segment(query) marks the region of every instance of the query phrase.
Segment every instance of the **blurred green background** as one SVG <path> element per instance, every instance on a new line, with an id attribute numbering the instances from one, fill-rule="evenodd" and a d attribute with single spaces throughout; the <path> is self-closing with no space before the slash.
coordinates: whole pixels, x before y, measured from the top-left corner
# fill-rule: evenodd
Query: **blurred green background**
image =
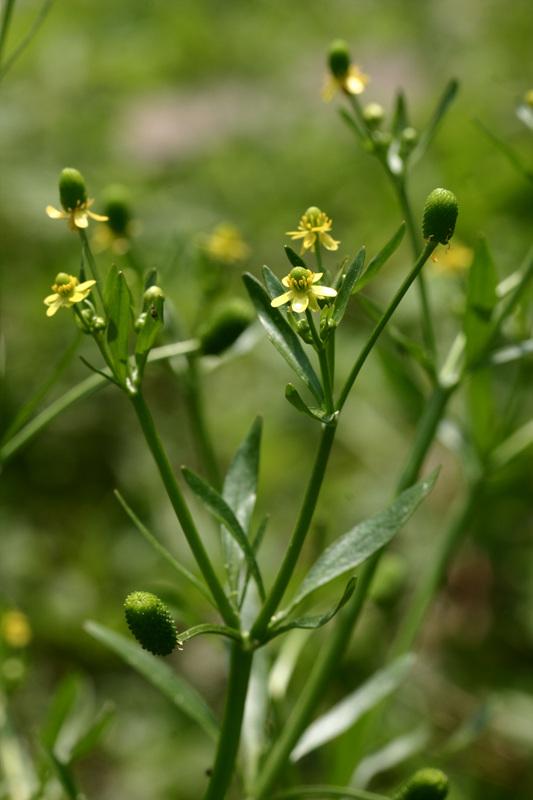
<path id="1" fill-rule="evenodd" d="M 415 169 L 412 190 L 418 217 L 426 194 L 439 184 L 455 191 L 461 205 L 456 237 L 470 247 L 485 232 L 502 278 L 517 268 L 530 243 L 532 190 L 473 123 L 477 117 L 531 161 L 531 134 L 515 117 L 514 108 L 531 86 L 531 4 L 526 0 L 401 1 L 343 0 L 297 2 L 228 0 L 75 2 L 56 1 L 39 35 L 0 85 L 0 155 L 2 429 L 51 370 L 75 335 L 69 313 L 46 319 L 42 302 L 57 271 L 77 272 L 80 246 L 64 225 L 47 219 L 44 206 L 57 203 L 57 174 L 66 165 L 82 170 L 95 201 L 110 182 L 129 186 L 141 228 L 135 248 L 146 266 L 158 268 L 166 292 L 183 318 L 194 319 L 194 247 L 222 221 L 237 225 L 251 250 L 245 264 L 226 267 L 225 291 L 242 295 L 239 272 L 267 263 L 280 276 L 288 271 L 281 247 L 308 205 L 320 205 L 333 219 L 342 257 L 364 244 L 373 255 L 400 224 L 399 211 L 377 163 L 362 152 L 338 116 L 339 100 L 326 105 L 321 98 L 327 46 L 340 35 L 349 41 L 355 62 L 372 77 L 364 97 L 389 107 L 399 86 L 406 90 L 413 126 L 423 126 L 448 78 L 459 78 L 462 90 L 424 161 Z M 189 601 L 131 526 L 111 494 L 118 486 L 142 517 L 187 562 L 188 556 L 126 401 L 110 388 L 70 409 L 2 470 L 0 488 L 0 603 L 24 610 L 33 629 L 25 680 L 14 696 L 16 722 L 31 744 L 53 687 L 71 670 L 87 674 L 97 699 L 114 699 L 118 712 L 100 750 L 80 768 L 88 798 L 197 798 L 212 760 L 211 743 L 148 686 L 81 630 L 84 619 L 93 618 L 124 631 L 120 604 L 133 589 L 157 590 L 171 601 L 184 624 L 192 619 Z M 419 643 L 421 666 L 401 692 L 390 721 L 391 737 L 428 721 L 433 732 L 425 751 L 380 776 L 372 786 L 386 791 L 412 769 L 430 760 L 448 770 L 453 781 L 452 800 L 529 800 L 533 794 L 533 663 L 531 511 L 531 452 L 497 478 L 474 519 L 468 544 L 461 550 Z M 266 419 L 259 508 L 273 513 L 262 556 L 266 575 L 272 576 L 295 515 L 318 431 L 282 398 L 289 371 L 262 337 L 253 350 L 205 375 L 209 422 L 224 466 L 258 413 Z M 344 413 L 307 560 L 318 547 L 388 501 L 412 439 L 417 410 L 400 404 L 374 355 Z M 434 543 L 462 499 L 464 474 L 454 454 L 440 443 L 429 460 L 444 467 L 436 491 L 395 545 L 413 578 L 431 559 Z M 344 695 L 379 664 L 402 608 L 370 605 L 325 707 Z M 175 463 L 198 467 L 180 383 L 163 368 L 151 368 L 147 392 Z M 220 710 L 225 674 L 224 648 L 217 641 L 197 639 L 171 660 Z M 442 351 L 456 331 L 464 293 L 464 275 L 445 275 L 429 264 L 428 276 Z M 349 734 L 302 764 L 302 776 L 309 781 L 346 781 L 354 768 Z M 406 241 L 371 291 L 377 301 L 386 302 L 410 263 Z M 340 336 L 339 365 L 347 370 L 369 326 L 355 310 Z M 16 7 L 10 43 L 15 44 L 30 26 L 39 4 L 21 1 Z M 87 374 L 76 358 L 52 393 L 54 397 Z M 399 315 L 407 331 L 417 332 L 417 303 L 408 297 Z M 292 689 L 303 682 L 316 643 L 305 650 Z M 511 367 L 498 374 L 502 397 L 516 376 Z M 466 743 L 447 744 L 450 737 L 464 729 Z M 216 548 L 216 540 L 205 519 L 205 538 Z M 459 398 L 452 415 L 460 420 L 464 412 Z"/>

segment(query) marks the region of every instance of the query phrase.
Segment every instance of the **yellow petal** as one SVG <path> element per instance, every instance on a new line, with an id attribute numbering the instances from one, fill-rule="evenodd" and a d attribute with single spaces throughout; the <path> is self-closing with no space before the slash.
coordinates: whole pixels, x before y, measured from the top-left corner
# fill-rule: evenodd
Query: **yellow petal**
<path id="1" fill-rule="evenodd" d="M 339 86 L 337 81 L 333 76 L 328 76 L 324 84 L 322 91 L 322 99 L 326 102 L 330 102 L 338 90 Z"/>
<path id="2" fill-rule="evenodd" d="M 337 291 L 331 287 L 323 286 L 313 286 L 309 289 L 313 295 L 317 297 L 334 297 L 337 295 Z"/>
<path id="3" fill-rule="evenodd" d="M 53 316 L 63 304 L 61 298 L 59 298 L 56 302 L 52 304 L 47 308 L 46 315 L 49 317 Z"/>
<path id="4" fill-rule="evenodd" d="M 290 283 L 289 276 L 284 276 L 281 281 L 284 286 L 288 288 L 290 288 L 291 284 Z"/>
<path id="5" fill-rule="evenodd" d="M 308 234 L 306 230 L 297 230 L 299 231 L 294 231 L 286 232 L 286 235 L 291 237 L 293 239 L 299 239 L 304 237 Z"/>
<path id="6" fill-rule="evenodd" d="M 324 273 L 314 273 L 312 280 L 313 285 L 315 283 L 316 283 L 322 278 L 323 274 Z"/>
<path id="7" fill-rule="evenodd" d="M 96 281 L 93 279 L 82 282 L 76 288 L 76 292 L 88 290 L 90 290 L 90 288 L 96 284 Z"/>
<path id="8" fill-rule="evenodd" d="M 297 295 L 293 297 L 291 305 L 292 311 L 298 313 L 304 313 L 308 306 L 309 302 L 309 298 L 307 294 L 305 295 Z"/>
<path id="9" fill-rule="evenodd" d="M 67 213 L 52 206 L 48 205 L 46 208 L 46 213 L 50 218 L 55 219 L 64 219 L 68 217 Z"/>
<path id="10" fill-rule="evenodd" d="M 271 307 L 277 307 L 283 305 L 291 300 L 293 296 L 293 290 L 285 293 L 275 298 L 271 302 Z"/>
<path id="11" fill-rule="evenodd" d="M 88 227 L 88 212 L 84 209 L 80 209 L 73 210 L 73 216 L 72 216 L 75 227 L 79 228 L 84 229 Z"/>
<path id="12" fill-rule="evenodd" d="M 306 249 L 310 249 L 313 247 L 316 240 L 316 235 L 315 233 L 311 231 L 312 232 L 306 232 L 305 237 L 303 243 L 303 248 Z"/>
<path id="13" fill-rule="evenodd" d="M 96 214 L 96 213 L 89 210 L 85 211 L 89 217 L 95 221 L 104 222 L 108 221 L 109 217 L 104 215 Z"/>
<path id="14" fill-rule="evenodd" d="M 58 299 L 60 299 L 60 295 L 57 293 L 53 293 L 45 298 L 43 302 L 47 305 L 53 304 Z"/>
<path id="15" fill-rule="evenodd" d="M 325 248 L 331 251 L 337 250 L 340 242 L 333 239 L 329 234 L 325 233 L 319 234 L 320 241 Z"/>

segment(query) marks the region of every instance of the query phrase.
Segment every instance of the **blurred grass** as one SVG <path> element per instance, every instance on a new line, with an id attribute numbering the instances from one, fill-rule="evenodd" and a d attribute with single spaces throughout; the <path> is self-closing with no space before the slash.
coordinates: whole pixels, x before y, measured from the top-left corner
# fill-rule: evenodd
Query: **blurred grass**
<path id="1" fill-rule="evenodd" d="M 74 334 L 67 313 L 47 321 L 41 303 L 57 270 L 77 271 L 80 256 L 75 236 L 43 215 L 46 203 L 57 203 L 56 176 L 65 164 L 80 168 L 96 201 L 107 183 L 121 182 L 131 187 L 142 228 L 138 247 L 147 266 L 160 268 L 168 294 L 187 316 L 191 293 L 183 286 L 191 266 L 177 242 L 204 234 L 222 220 L 238 224 L 251 248 L 250 269 L 267 262 L 279 275 L 287 270 L 281 248 L 305 207 L 317 203 L 332 217 L 343 256 L 365 243 L 372 255 L 392 233 L 400 218 L 377 164 L 358 150 L 337 114 L 337 103 L 323 104 L 320 95 L 327 45 L 340 34 L 350 42 L 355 61 L 373 77 L 365 97 L 390 107 L 396 87 L 404 86 L 415 127 L 426 121 L 447 79 L 460 78 L 461 92 L 426 159 L 414 172 L 413 193 L 418 215 L 425 195 L 436 185 L 450 186 L 461 200 L 457 237 L 471 246 L 481 230 L 487 235 L 502 277 L 515 269 L 530 241 L 531 191 L 472 122 L 478 117 L 531 159 L 531 137 L 514 117 L 514 106 L 530 86 L 531 3 L 498 0 L 457 2 L 310 0 L 306 3 L 219 1 L 75 3 L 56 1 L 41 33 L 0 86 L 0 224 L 2 232 L 2 427 L 48 372 Z M 210 766 L 211 754 L 200 734 L 189 730 L 152 692 L 80 632 L 87 616 L 120 627 L 122 598 L 130 589 L 159 587 L 169 578 L 133 531 L 111 495 L 115 485 L 137 501 L 137 511 L 188 560 L 152 466 L 121 397 L 109 389 L 60 418 L 1 474 L 0 573 L 3 600 L 23 607 L 34 626 L 33 664 L 19 710 L 29 729 L 53 682 L 72 667 L 91 671 L 99 694 L 117 699 L 120 712 L 102 758 L 104 781 L 87 772 L 89 796 L 172 797 L 178 784 L 182 800 L 199 796 L 198 776 Z M 487 508 L 480 508 L 467 565 L 473 560 L 475 578 L 488 558 L 490 578 L 483 613 L 490 618 L 485 629 L 453 581 L 427 626 L 427 658 L 459 690 L 458 710 L 446 718 L 446 688 L 423 685 L 423 699 L 406 700 L 408 720 L 430 713 L 444 736 L 469 709 L 503 686 L 531 692 L 530 660 L 533 653 L 530 577 L 533 565 L 527 519 L 532 474 L 530 457 L 511 467 L 495 483 Z M 275 508 L 262 558 L 271 574 L 291 524 L 317 433 L 284 402 L 282 390 L 289 373 L 262 340 L 253 352 L 207 376 L 209 417 L 224 464 L 258 411 L 266 417 L 260 508 Z M 413 430 L 374 357 L 347 408 L 318 514 L 328 539 L 388 500 Z M 488 735 L 450 766 L 458 785 L 452 800 L 527 800 L 533 791 L 533 772 L 520 746 Z M 462 474 L 453 456 L 439 446 L 430 459 L 445 466 L 431 505 L 423 509 L 400 547 L 414 573 L 431 557 L 431 544 L 451 506 L 461 499 Z M 154 368 L 149 392 L 176 464 L 196 464 L 183 404 L 172 378 Z M 395 619 L 371 610 L 331 696 L 335 700 L 378 662 Z M 175 662 L 220 705 L 224 663 L 219 645 L 195 643 Z M 429 282 L 442 338 L 450 338 L 450 311 L 462 307 L 461 283 L 434 275 Z M 346 368 L 366 329 L 359 314 L 350 315 L 339 359 Z M 377 299 L 386 299 L 409 259 L 405 243 L 375 289 Z M 10 42 L 17 42 L 35 14 L 36 3 L 19 2 Z M 340 746 L 334 771 L 347 778 L 351 770 L 349 756 Z M 416 303 L 409 297 L 401 314 L 407 328 L 416 325 Z M 76 361 L 61 383 L 66 387 L 87 373 Z M 241 292 L 237 269 L 227 277 L 233 290 Z M 516 374 L 510 368 L 499 375 L 503 388 Z M 482 627 L 480 640 L 469 632 Z"/>

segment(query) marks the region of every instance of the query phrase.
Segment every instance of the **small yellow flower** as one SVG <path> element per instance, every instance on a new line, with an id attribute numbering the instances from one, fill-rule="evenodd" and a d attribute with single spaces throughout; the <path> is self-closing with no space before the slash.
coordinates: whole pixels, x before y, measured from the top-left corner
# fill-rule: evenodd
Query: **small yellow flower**
<path id="1" fill-rule="evenodd" d="M 80 283 L 76 277 L 65 273 L 60 273 L 55 277 L 55 282 L 51 287 L 54 293 L 48 296 L 44 300 L 44 304 L 48 306 L 46 313 L 50 318 L 57 312 L 59 308 L 64 307 L 68 308 L 75 304 L 87 298 L 96 281 L 90 280 Z"/>
<path id="2" fill-rule="evenodd" d="M 79 229 L 87 229 L 89 222 L 89 218 L 101 222 L 107 221 L 107 217 L 90 211 L 90 206 L 94 203 L 94 199 L 88 199 L 73 208 L 65 210 L 61 210 L 49 205 L 46 208 L 46 212 L 49 217 L 53 219 L 67 219 L 70 230 L 75 231 Z"/>
<path id="3" fill-rule="evenodd" d="M 337 293 L 335 289 L 328 287 L 315 285 L 322 277 L 323 273 L 315 273 L 310 270 L 303 267 L 294 267 L 289 274 L 282 279 L 282 284 L 289 290 L 271 301 L 271 307 L 278 307 L 286 303 L 290 302 L 292 311 L 298 313 L 304 313 L 308 307 L 314 311 L 318 311 L 319 307 L 317 302 L 317 298 L 335 297 Z"/>
<path id="4" fill-rule="evenodd" d="M 340 242 L 333 239 L 328 232 L 332 227 L 332 221 L 326 214 L 316 207 L 310 207 L 302 216 L 299 223 L 297 231 L 290 231 L 285 234 L 289 236 L 294 240 L 303 239 L 301 252 L 304 253 L 305 251 L 313 248 L 317 239 L 328 250 L 333 251 L 337 250 Z"/>
<path id="5" fill-rule="evenodd" d="M 96 214 L 89 210 L 94 201 L 88 198 L 84 179 L 80 172 L 76 169 L 68 167 L 62 170 L 59 181 L 59 191 L 62 210 L 50 205 L 46 206 L 46 214 L 53 219 L 66 219 L 71 230 L 86 229 L 89 223 L 89 218 L 97 221 L 104 222 L 108 220 L 107 216 Z"/>
<path id="6" fill-rule="evenodd" d="M 29 644 L 32 634 L 30 625 L 25 614 L 18 610 L 8 610 L 2 616 L 0 626 L 1 634 L 3 639 L 7 645 L 13 648 L 24 648 Z"/>
<path id="7" fill-rule="evenodd" d="M 352 95 L 358 95 L 363 93 L 370 79 L 367 75 L 360 70 L 358 66 L 351 64 L 345 74 L 341 76 L 329 75 L 327 77 L 322 92 L 323 99 L 328 102 L 333 98 L 338 91 L 342 91 L 347 94 Z"/>
<path id="8" fill-rule="evenodd" d="M 250 255 L 250 249 L 243 239 L 238 229 L 233 225 L 226 223 L 222 223 L 215 227 L 211 234 L 204 243 L 204 250 L 209 256 L 218 261 L 229 265 L 238 263 L 243 261 Z"/>
<path id="9" fill-rule="evenodd" d="M 434 260 L 434 271 L 440 274 L 457 275 L 465 271 L 471 266 L 473 259 L 473 250 L 468 246 L 454 242 L 454 244 L 442 250 Z"/>

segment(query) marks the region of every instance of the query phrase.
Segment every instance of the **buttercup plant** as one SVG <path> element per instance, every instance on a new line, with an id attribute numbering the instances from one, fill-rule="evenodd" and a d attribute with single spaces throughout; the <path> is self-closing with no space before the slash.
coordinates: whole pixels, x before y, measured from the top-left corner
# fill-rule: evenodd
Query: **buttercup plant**
<path id="1" fill-rule="evenodd" d="M 261 327 L 296 377 L 285 388 L 285 398 L 317 431 L 318 441 L 294 523 L 274 576 L 265 574 L 260 551 L 269 518 L 255 519 L 262 432 L 261 418 L 254 420 L 224 476 L 203 413 L 201 376 L 204 360 L 225 354 L 251 326 L 250 307 L 240 299 L 226 297 L 200 325 L 193 324 L 192 337 L 172 342 L 171 298 L 154 270 L 145 273 L 141 288 L 129 285 L 125 272 L 113 264 L 104 270 L 95 258 L 86 230 L 92 220 L 108 225 L 109 242 L 123 241 L 115 254 L 127 256 L 131 235 L 129 206 L 104 202 L 105 216 L 93 213 L 84 180 L 78 169 L 66 168 L 59 177 L 61 209 L 46 207 L 50 218 L 66 220 L 70 230 L 79 234 L 82 260 L 79 276 L 59 271 L 44 302 L 48 318 L 63 308 L 94 345 L 99 365 L 84 361 L 94 374 L 3 440 L 0 456 L 5 463 L 56 415 L 103 386 L 112 383 L 130 405 L 195 563 L 194 571 L 183 566 L 148 529 L 119 491 L 117 500 L 141 535 L 199 602 L 194 625 L 178 632 L 171 609 L 158 595 L 133 587 L 123 604 L 130 637 L 92 621 L 86 630 L 137 670 L 217 742 L 203 800 L 326 797 L 345 797 L 369 800 L 445 800 L 449 781 L 441 770 L 427 766 L 386 796 L 364 790 L 361 772 L 369 741 L 373 746 L 389 696 L 411 672 L 415 639 L 455 548 L 465 533 L 488 480 L 524 443 L 502 435 L 479 423 L 477 404 L 491 370 L 523 352 L 509 323 L 523 300 L 533 273 L 533 257 L 530 253 L 511 281 L 499 282 L 486 242 L 478 244 L 468 276 L 466 306 L 455 340 L 443 359 L 423 270 L 438 248 L 450 245 L 460 207 L 454 191 L 440 187 L 430 190 L 422 213 L 414 213 L 408 185 L 409 169 L 426 150 L 456 91 L 456 82 L 450 83 L 428 127 L 418 132 L 410 125 L 402 92 L 397 98 L 390 131 L 384 130 L 386 112 L 374 102 L 361 108 L 358 98 L 369 80 L 351 61 L 346 44 L 336 41 L 327 58 L 333 84 L 350 107 L 343 115 L 367 152 L 376 157 L 394 186 L 403 220 L 379 252 L 368 261 L 364 245 L 347 259 L 335 261 L 341 242 L 332 237 L 333 220 L 317 206 L 310 206 L 287 236 L 301 244 L 301 254 L 285 246 L 288 267 L 262 268 L 262 280 L 247 272 L 243 281 Z M 341 416 L 366 361 L 384 339 L 398 346 L 423 377 L 423 390 L 413 382 L 423 408 L 406 462 L 397 479 L 395 495 L 387 507 L 333 538 L 296 582 L 297 571 L 313 524 Z M 460 451 L 470 468 L 467 504 L 440 541 L 432 565 L 415 586 L 383 665 L 338 704 L 319 716 L 321 703 L 373 588 L 376 571 L 385 548 L 432 491 L 438 471 L 419 476 L 452 397 L 463 388 L 469 409 Z M 149 363 L 184 359 L 178 378 L 188 394 L 190 421 L 206 478 L 185 467 L 177 477 L 144 392 Z M 229 662 L 226 698 L 220 723 L 197 691 L 161 660 L 202 634 L 224 640 Z M 288 767 L 337 736 L 348 733 L 357 722 L 366 733 L 353 748 L 353 773 L 345 785 L 293 785 Z M 328 625 L 304 686 L 278 722 L 272 712 L 283 691 L 279 678 L 274 692 L 272 677 L 295 633 L 312 632 Z M 398 249 L 407 229 L 413 257 L 383 309 L 363 292 Z M 349 311 L 356 303 L 372 321 L 366 340 L 347 368 L 335 355 L 348 325 Z M 410 338 L 391 321 L 414 282 L 419 287 L 421 340 Z M 221 564 L 206 544 L 184 486 L 216 523 L 222 552 Z M 241 261 L 249 254 L 232 232 L 235 258 L 231 258 L 220 238 L 208 251 L 213 261 Z M 312 607 L 316 592 L 332 585 L 337 593 L 326 610 Z M 71 786 L 70 760 L 59 773 L 64 786 Z"/>

